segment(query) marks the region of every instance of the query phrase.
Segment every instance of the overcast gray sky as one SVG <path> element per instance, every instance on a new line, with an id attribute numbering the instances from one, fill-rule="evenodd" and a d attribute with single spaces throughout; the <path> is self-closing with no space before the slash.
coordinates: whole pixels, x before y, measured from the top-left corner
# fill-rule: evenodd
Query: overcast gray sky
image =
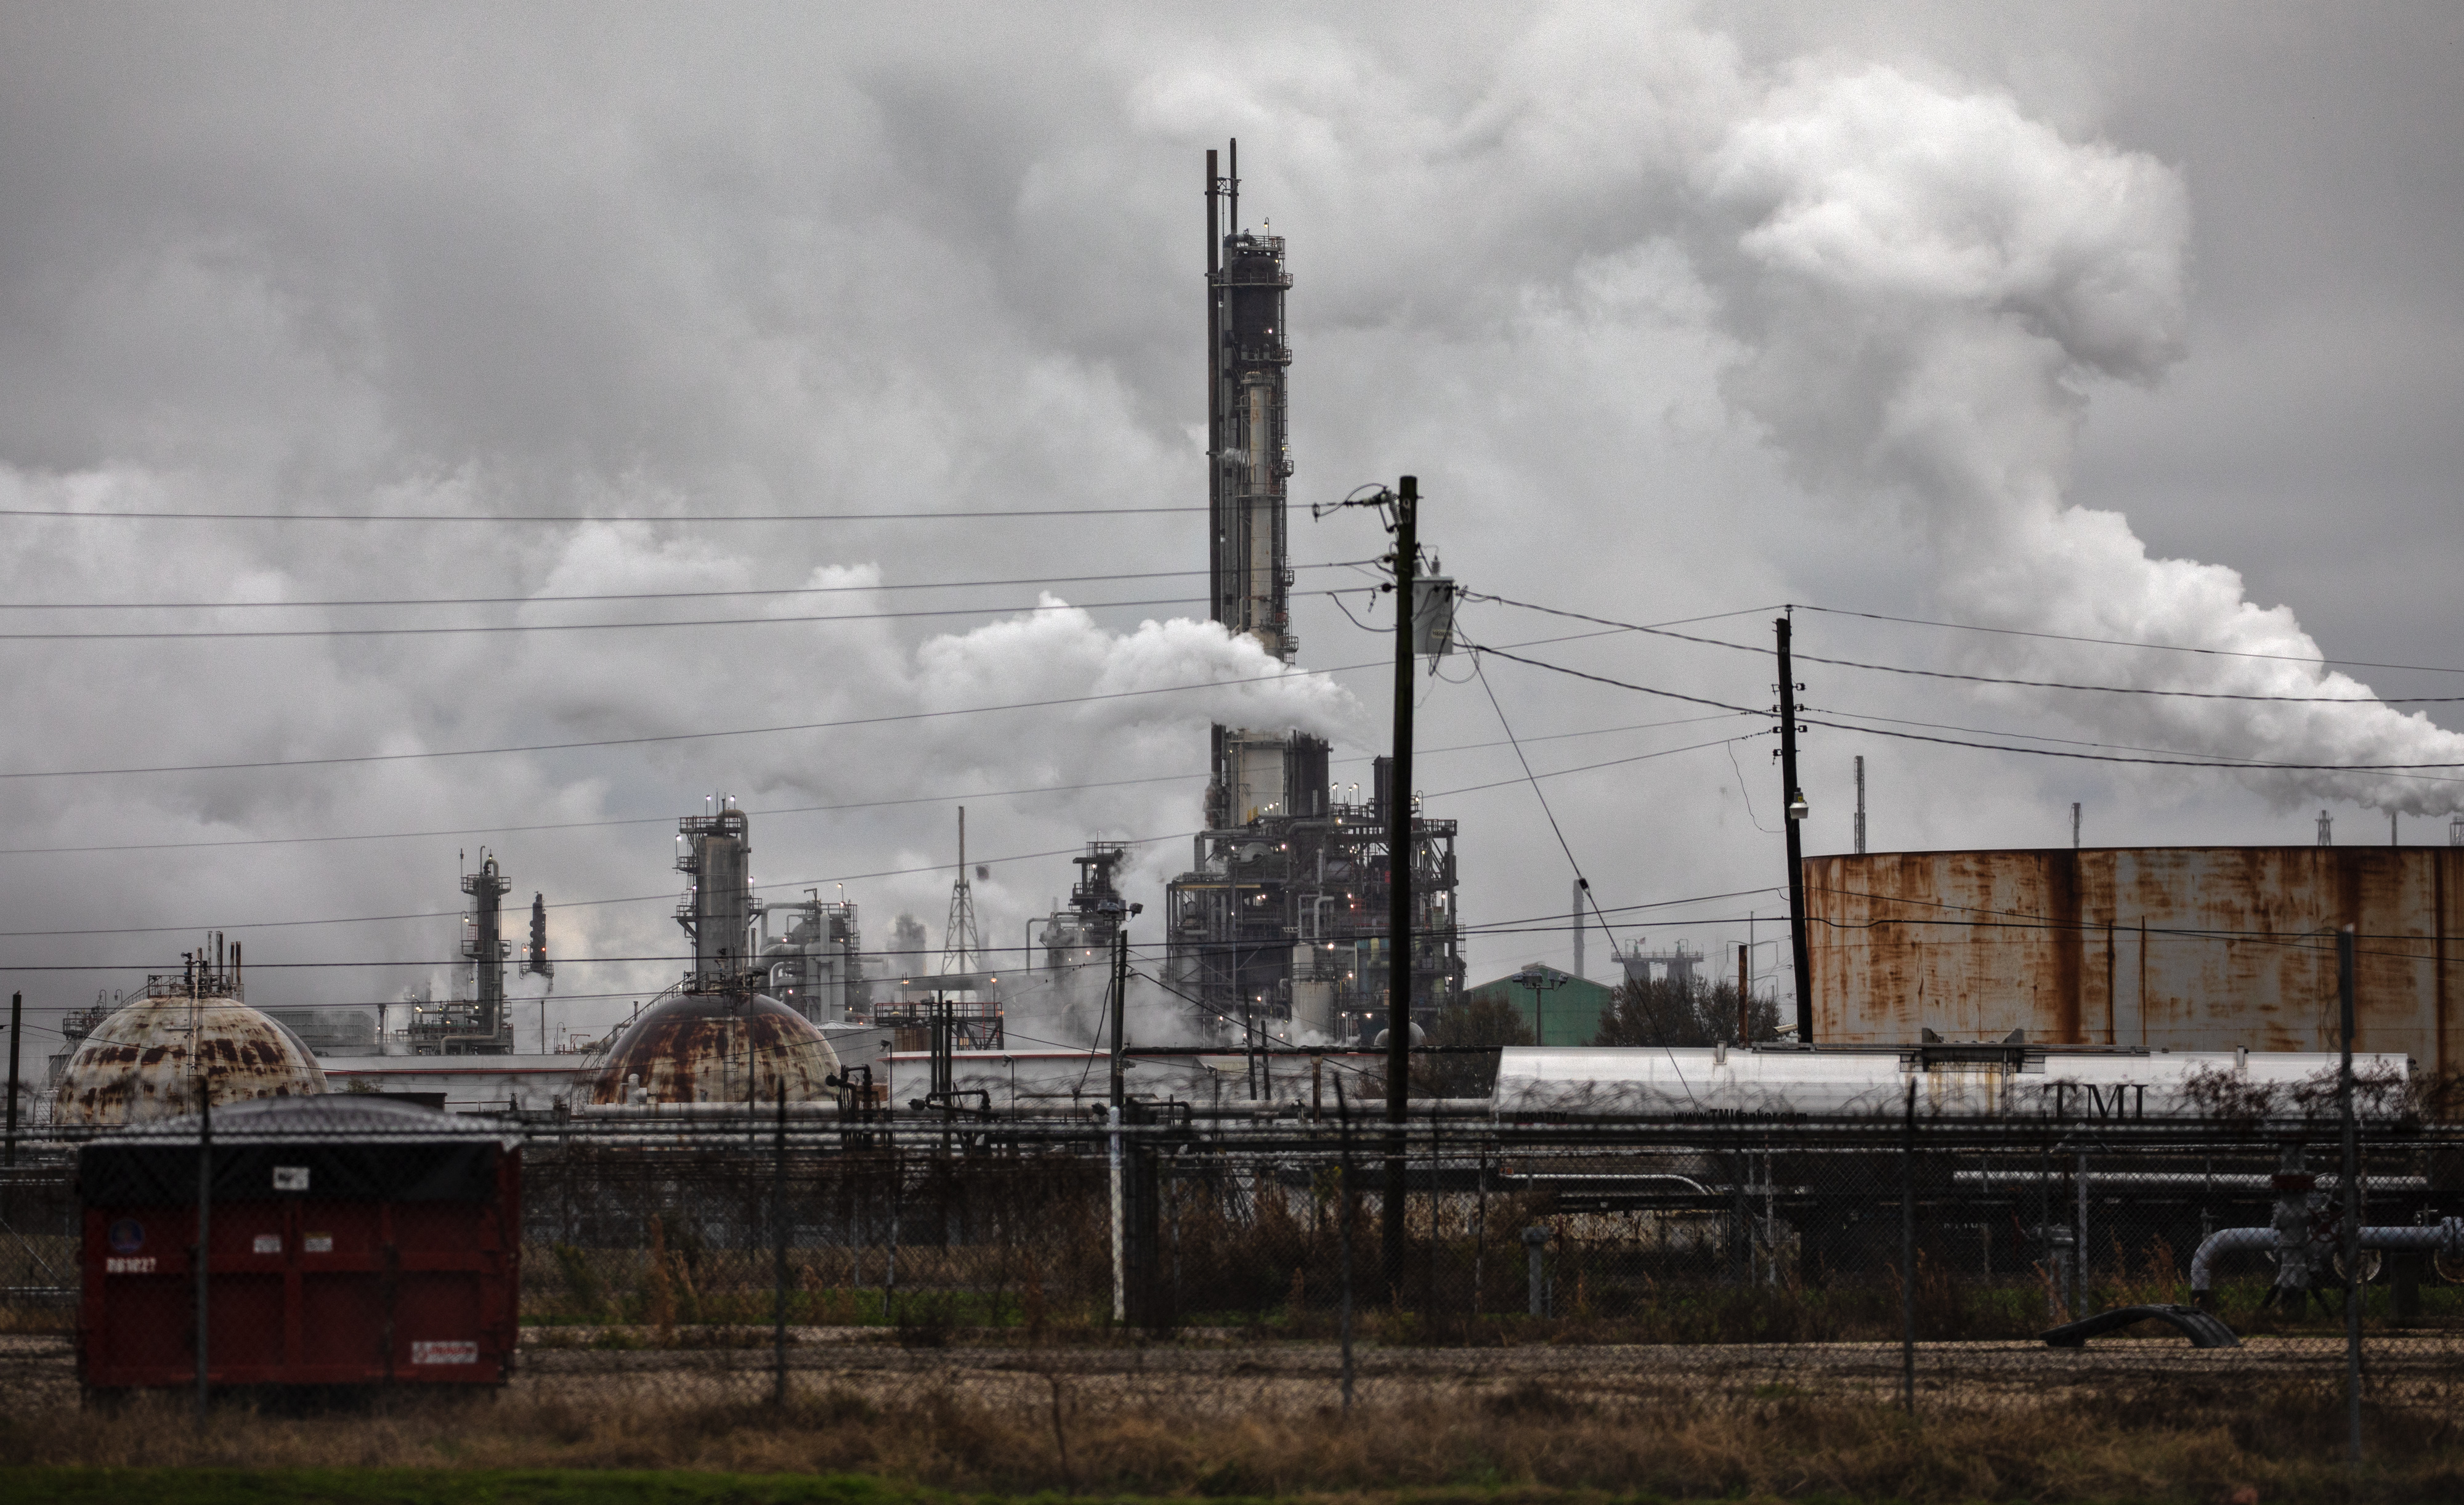
<path id="1" fill-rule="evenodd" d="M 1423 534 L 1467 588 L 1636 623 L 1742 611 L 1688 630 L 1759 647 L 1779 603 L 2278 656 L 2131 651 L 1799 612 L 1804 653 L 1945 672 L 2276 697 L 2122 697 L 1801 666 L 1823 719 L 1973 741 L 2333 765 L 2464 762 L 2453 708 L 2366 698 L 2460 695 L 2453 485 L 2464 456 L 2464 156 L 2452 6 L 1241 7 L 1163 7 L 0 6 L 0 507 L 63 511 L 715 515 L 1201 505 L 1201 151 L 1240 137 L 1246 221 L 1290 238 L 1296 498 L 1320 500 L 1414 471 L 1429 496 Z M 487 634 L 0 641 L 12 713 L 0 725 L 0 964 L 40 1011 L 133 985 L 216 925 L 247 942 L 258 1003 L 354 1002 L 451 982 L 457 852 L 493 849 L 566 958 L 674 952 L 671 820 L 723 788 L 753 809 L 758 879 L 857 899 L 875 944 L 904 911 L 940 937 L 960 802 L 995 944 L 1067 889 L 1067 852 L 1090 837 L 1140 839 L 1135 897 L 1187 863 L 1211 716 L 1324 727 L 1348 783 L 1383 745 L 1380 672 L 924 719 L 878 719 L 1255 675 L 1255 657 L 1191 622 L 1202 528 L 1189 512 L 1112 520 L 602 525 L 4 520 L 0 631 L 21 634 L 540 624 L 972 609 L 968 615 Z M 1449 659 L 1427 688 L 1419 786 L 1462 825 L 1474 979 L 1569 952 L 1563 931 L 1509 924 L 1564 908 L 1570 863 L 1501 730 L 1501 713 L 1545 775 L 1540 787 L 1602 903 L 1663 922 L 1626 943 L 1768 939 L 1785 901 L 1768 724 L 1500 660 Z M 2091 844 L 2306 843 L 2324 806 L 2342 841 L 2445 840 L 2459 773 L 2163 771 L 1907 741 L 1819 725 L 1805 743 L 1813 851 L 1848 846 L 1851 758 L 1866 756 L 1875 848 L 2060 844 L 2076 799 Z M 1516 652 L 1735 705 L 1770 700 L 1767 658 L 1623 633 Z M 1298 606 L 1304 667 L 1374 666 L 1385 647 L 1319 593 Z M 1380 551 L 1364 520 L 1294 518 L 1295 563 L 1330 566 Z M 675 969 L 651 961 L 568 965 L 559 994 L 642 997 Z M 864 726 L 455 758 L 392 756 L 862 719 Z M 1466 611 L 1468 635 L 1503 647 L 1581 626 L 1491 604 Z M 444 596 L 488 605 L 28 610 L 28 604 L 351 602 Z M 802 588 L 805 594 L 557 604 L 549 595 Z M 1298 587 L 1368 609 L 1359 569 L 1304 567 Z"/>

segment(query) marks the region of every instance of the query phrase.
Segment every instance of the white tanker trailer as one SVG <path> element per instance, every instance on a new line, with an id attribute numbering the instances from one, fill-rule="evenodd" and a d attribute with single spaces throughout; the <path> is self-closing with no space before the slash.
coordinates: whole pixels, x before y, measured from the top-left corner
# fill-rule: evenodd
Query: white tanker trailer
<path id="1" fill-rule="evenodd" d="M 2202 1051 L 1930 1042 L 1909 1047 L 1506 1048 L 1501 1052 L 1494 1100 L 1498 1117 L 1896 1118 L 1905 1112 L 1908 1085 L 1915 1083 L 1918 1115 L 1930 1118 L 2173 1119 L 2293 1117 L 2331 1113 L 2341 1057 L 2325 1052 Z M 2354 1056 L 2358 1107 L 2366 1117 L 2387 1118 L 2402 1112 L 2413 1067 L 2405 1054 L 2375 1052 Z"/>

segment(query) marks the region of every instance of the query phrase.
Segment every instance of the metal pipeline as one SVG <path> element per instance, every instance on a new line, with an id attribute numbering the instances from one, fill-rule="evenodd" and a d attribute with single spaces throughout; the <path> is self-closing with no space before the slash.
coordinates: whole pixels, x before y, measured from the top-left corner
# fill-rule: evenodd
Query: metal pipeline
<path id="1" fill-rule="evenodd" d="M 2464 1254 L 2464 1218 L 2449 1217 L 2434 1225 L 2364 1228 L 2359 1230 L 2360 1248 L 2366 1251 L 2430 1251 L 2450 1256 Z M 2216 1257 L 2228 1252 L 2255 1250 L 2276 1250 L 2281 1247 L 2277 1230 L 2272 1228 L 2240 1228 L 2216 1230 L 2199 1245 L 2191 1263 L 2190 1279 L 2194 1299 L 2206 1297 L 2211 1288 L 2212 1268 Z M 2331 1254 L 2341 1241 L 2332 1236 L 2313 1243 L 2314 1249 L 2322 1245 Z"/>

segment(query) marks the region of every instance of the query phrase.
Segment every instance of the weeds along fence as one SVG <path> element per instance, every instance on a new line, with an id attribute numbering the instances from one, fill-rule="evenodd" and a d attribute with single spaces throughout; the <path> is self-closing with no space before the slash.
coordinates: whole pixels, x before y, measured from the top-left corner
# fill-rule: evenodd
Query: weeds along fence
<path id="1" fill-rule="evenodd" d="M 2263 1390 L 2341 1415 L 2355 1352 L 2374 1427 L 2444 1437 L 2464 1364 L 2464 1131 L 2439 1124 L 2373 1125 L 2360 1146 L 2359 1225 L 2373 1233 L 2356 1269 L 2342 1256 L 2337 1122 L 1667 1120 L 1527 1122 L 1421 1117 L 1405 1128 L 1288 1117 L 1133 1122 L 1117 1136 L 1090 1119 L 982 1118 L 952 1113 L 863 1123 L 804 1118 L 505 1123 L 521 1160 L 518 1239 L 496 1254 L 518 1282 L 510 1385 L 587 1405 L 799 1403 L 892 1408 L 950 1396 L 1029 1419 L 1139 1405 L 1182 1417 L 1464 1403 L 1731 1407 L 1818 1398 L 1943 1412 L 2072 1405 L 2083 1386 L 2179 1413 Z M 97 1301 L 138 1299 L 78 1205 L 74 1144 L 29 1145 L 0 1184 L 0 1367 L 28 1405 L 74 1406 L 80 1397 L 75 1334 Z M 2069 1349 L 2047 1346 L 2047 1330 L 2121 1306 L 2192 1304 L 2194 1280 L 2240 1346 L 2200 1349 L 2161 1317 Z M 232 1272 L 316 1287 L 319 1184 L 294 1193 L 285 1234 L 233 1255 Z M 167 1335 L 195 1328 L 194 1282 L 166 1277 L 146 1290 Z M 416 1342 L 386 1310 L 319 1309 L 308 1323 L 370 1323 L 367 1343 Z M 237 1228 L 269 1197 L 217 1174 L 215 1228 Z M 1403 1216 L 1402 1257 L 1382 1258 L 1389 1198 Z"/>

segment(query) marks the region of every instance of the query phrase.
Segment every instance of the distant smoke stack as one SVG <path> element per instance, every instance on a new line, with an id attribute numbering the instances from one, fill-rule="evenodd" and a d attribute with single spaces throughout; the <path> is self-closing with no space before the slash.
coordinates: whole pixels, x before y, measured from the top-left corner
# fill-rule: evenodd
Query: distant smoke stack
<path id="1" fill-rule="evenodd" d="M 543 894 L 535 893 L 530 924 L 530 941 L 524 956 L 522 972 L 546 978 L 553 976 L 553 966 L 547 958 Z"/>
<path id="2" fill-rule="evenodd" d="M 1585 950 L 1585 894 L 1588 888 L 1588 881 L 1578 875 L 1573 881 L 1572 896 L 1573 957 L 1573 975 L 1578 978 L 1587 977 Z"/>

